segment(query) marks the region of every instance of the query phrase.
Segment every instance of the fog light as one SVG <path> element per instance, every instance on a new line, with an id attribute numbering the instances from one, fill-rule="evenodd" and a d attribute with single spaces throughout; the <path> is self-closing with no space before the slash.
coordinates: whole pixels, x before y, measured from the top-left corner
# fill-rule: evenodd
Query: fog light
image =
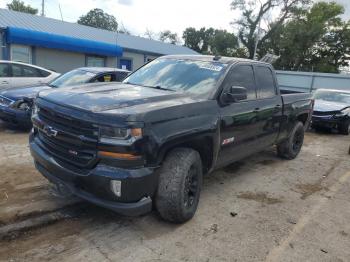
<path id="1" fill-rule="evenodd" d="M 110 184 L 111 190 L 116 196 L 120 197 L 121 195 L 121 181 L 117 180 L 111 180 Z"/>

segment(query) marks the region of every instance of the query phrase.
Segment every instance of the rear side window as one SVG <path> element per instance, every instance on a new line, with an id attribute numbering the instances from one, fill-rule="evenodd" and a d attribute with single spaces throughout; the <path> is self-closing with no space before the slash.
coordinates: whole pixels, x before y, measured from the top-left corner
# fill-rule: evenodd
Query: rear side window
<path id="1" fill-rule="evenodd" d="M 116 72 L 116 81 L 121 82 L 128 76 L 128 72 Z"/>
<path id="2" fill-rule="evenodd" d="M 0 63 L 0 77 L 9 77 L 10 75 L 9 69 L 9 65 L 5 63 Z"/>
<path id="3" fill-rule="evenodd" d="M 36 68 L 28 66 L 15 64 L 12 64 L 12 76 L 15 77 L 43 77 L 41 71 L 44 72 L 43 70 L 40 70 Z M 46 74 L 49 75 L 49 73 Z"/>
<path id="4" fill-rule="evenodd" d="M 25 76 L 23 74 L 22 66 L 13 64 L 12 67 L 12 76 L 15 77 L 21 77 Z"/>
<path id="5" fill-rule="evenodd" d="M 31 67 L 27 66 L 23 66 L 23 76 L 26 77 L 41 77 L 40 71 L 38 69 Z"/>
<path id="6" fill-rule="evenodd" d="M 257 66 L 256 69 L 256 77 L 258 89 L 258 98 L 261 99 L 274 97 L 276 94 L 276 92 L 274 80 L 272 72 L 270 68 L 263 66 Z"/>
<path id="7" fill-rule="evenodd" d="M 48 77 L 51 73 L 47 71 L 38 69 L 39 73 L 40 73 L 41 77 Z"/>
<path id="8" fill-rule="evenodd" d="M 228 81 L 225 84 L 225 88 L 229 88 L 232 86 L 238 86 L 243 87 L 247 89 L 247 100 L 252 100 L 256 99 L 256 92 L 254 74 L 252 66 L 248 65 L 241 65 L 234 67 L 229 73 L 226 80 L 224 81 Z"/>
<path id="9" fill-rule="evenodd" d="M 114 74 L 110 73 L 109 74 L 105 74 L 100 76 L 96 78 L 94 82 L 114 82 L 116 81 L 115 76 Z"/>

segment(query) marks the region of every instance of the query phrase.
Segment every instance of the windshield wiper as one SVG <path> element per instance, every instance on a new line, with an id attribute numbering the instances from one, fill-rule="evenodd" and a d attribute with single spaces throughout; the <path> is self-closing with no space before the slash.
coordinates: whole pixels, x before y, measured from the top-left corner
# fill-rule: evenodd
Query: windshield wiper
<path id="1" fill-rule="evenodd" d="M 136 85 L 144 87 L 152 88 L 162 90 L 170 91 L 175 92 L 175 90 L 167 88 L 162 87 L 158 85 L 156 86 L 145 85 L 132 83 L 130 82 L 126 82 L 126 84 L 132 85 Z"/>
<path id="2" fill-rule="evenodd" d="M 161 90 L 172 91 L 174 92 L 175 90 L 167 88 L 162 87 L 158 85 L 159 86 L 147 86 L 145 87 L 153 88 Z"/>

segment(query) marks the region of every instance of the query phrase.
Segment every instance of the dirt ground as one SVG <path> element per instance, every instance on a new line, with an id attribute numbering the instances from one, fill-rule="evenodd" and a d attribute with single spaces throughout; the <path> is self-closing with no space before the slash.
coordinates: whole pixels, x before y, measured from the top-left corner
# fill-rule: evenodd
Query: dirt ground
<path id="1" fill-rule="evenodd" d="M 277 158 L 273 148 L 208 175 L 204 180 L 204 185 L 197 214 L 191 221 L 182 225 L 174 225 L 161 221 L 155 212 L 141 217 L 131 218 L 120 216 L 109 211 L 75 199 L 61 199 L 52 195 L 47 182 L 34 168 L 27 144 L 28 135 L 24 132 L 9 129 L 0 124 L 0 261 L 206 261 L 350 261 L 350 156 L 348 152 L 350 137 L 334 134 L 322 134 L 308 133 L 300 156 L 291 162 Z"/>

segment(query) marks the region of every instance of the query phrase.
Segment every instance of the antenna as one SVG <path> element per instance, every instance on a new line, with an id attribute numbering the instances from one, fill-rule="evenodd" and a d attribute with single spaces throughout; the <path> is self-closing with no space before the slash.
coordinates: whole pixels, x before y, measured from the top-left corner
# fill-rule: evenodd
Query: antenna
<path id="1" fill-rule="evenodd" d="M 42 0 L 42 5 L 41 16 L 45 16 L 45 0 Z"/>
<path id="2" fill-rule="evenodd" d="M 61 8 L 60 3 L 59 5 L 59 9 L 62 22 L 63 21 L 64 21 Z"/>

